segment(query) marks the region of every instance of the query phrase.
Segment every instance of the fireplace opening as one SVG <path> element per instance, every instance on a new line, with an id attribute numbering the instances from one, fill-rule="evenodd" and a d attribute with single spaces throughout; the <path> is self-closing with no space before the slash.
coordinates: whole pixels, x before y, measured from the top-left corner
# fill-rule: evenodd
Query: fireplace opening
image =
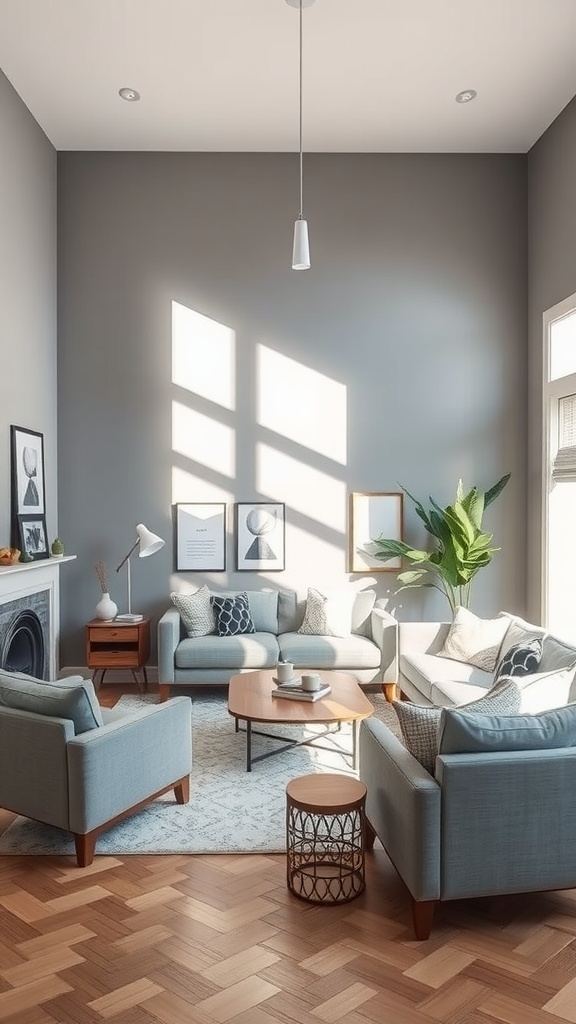
<path id="1" fill-rule="evenodd" d="M 38 616 L 34 611 L 27 609 L 16 614 L 8 624 L 2 638 L 0 650 L 0 666 L 8 671 L 20 672 L 44 679 L 45 653 L 44 635 L 41 622 Z"/>

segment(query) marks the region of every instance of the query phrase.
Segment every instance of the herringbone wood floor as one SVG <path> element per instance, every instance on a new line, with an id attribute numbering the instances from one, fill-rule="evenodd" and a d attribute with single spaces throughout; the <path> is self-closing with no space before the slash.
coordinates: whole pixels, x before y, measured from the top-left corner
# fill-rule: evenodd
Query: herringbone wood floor
<path id="1" fill-rule="evenodd" d="M 558 1019 L 576 1022 L 576 891 L 453 903 L 440 908 L 431 940 L 420 944 L 412 938 L 407 893 L 381 848 L 367 857 L 367 891 L 354 902 L 338 907 L 316 907 L 296 900 L 286 889 L 283 856 L 169 856 L 97 857 L 90 868 L 79 870 L 70 858 L 0 857 L 0 1020 L 16 1024 L 88 1024 L 108 1019 L 124 1024 L 215 1024 L 317 1024 L 321 1022 L 404 1024 L 495 1024 L 551 1024 Z M 119 692 L 101 692 L 102 703 L 113 703 Z"/>

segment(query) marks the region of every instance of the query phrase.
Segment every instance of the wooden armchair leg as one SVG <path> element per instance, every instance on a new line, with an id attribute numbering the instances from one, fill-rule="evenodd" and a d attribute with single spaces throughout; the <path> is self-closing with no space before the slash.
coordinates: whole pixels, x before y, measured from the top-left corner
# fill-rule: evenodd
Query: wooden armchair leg
<path id="1" fill-rule="evenodd" d="M 174 786 L 174 791 L 176 802 L 179 804 L 185 804 L 189 802 L 190 788 L 190 777 L 188 775 L 183 779 L 180 782 Z"/>
<path id="2" fill-rule="evenodd" d="M 369 821 L 364 814 L 363 821 L 364 843 L 364 847 L 366 851 L 372 850 L 373 848 L 376 837 L 376 833 L 370 821 Z"/>
<path id="3" fill-rule="evenodd" d="M 159 684 L 160 704 L 168 700 L 170 693 L 170 684 Z"/>
<path id="4" fill-rule="evenodd" d="M 422 941 L 429 938 L 432 927 L 437 900 L 423 901 L 419 901 L 412 899 L 412 916 L 415 935 L 417 940 Z"/>
<path id="5" fill-rule="evenodd" d="M 93 861 L 95 850 L 95 846 L 98 832 L 94 831 L 86 834 L 74 834 L 75 847 L 76 851 L 77 863 L 79 867 L 86 867 L 91 865 Z"/>
<path id="6" fill-rule="evenodd" d="M 400 695 L 399 689 L 396 683 L 382 683 L 382 690 L 385 697 L 386 701 L 391 702 L 395 700 L 399 699 Z"/>

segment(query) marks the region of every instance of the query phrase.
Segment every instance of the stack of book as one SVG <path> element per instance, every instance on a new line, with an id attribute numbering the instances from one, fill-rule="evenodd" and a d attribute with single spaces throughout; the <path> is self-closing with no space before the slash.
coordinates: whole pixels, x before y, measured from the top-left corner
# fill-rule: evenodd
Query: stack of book
<path id="1" fill-rule="evenodd" d="M 272 692 L 272 696 L 276 697 L 313 702 L 318 700 L 326 696 L 331 692 L 331 688 L 329 684 L 323 683 L 318 690 L 314 691 L 304 690 L 302 687 L 301 679 L 296 679 L 289 682 L 279 684 Z"/>

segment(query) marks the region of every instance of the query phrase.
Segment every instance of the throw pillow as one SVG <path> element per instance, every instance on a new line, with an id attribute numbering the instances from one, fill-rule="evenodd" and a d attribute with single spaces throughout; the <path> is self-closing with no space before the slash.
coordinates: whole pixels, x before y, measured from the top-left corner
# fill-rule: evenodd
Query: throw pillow
<path id="1" fill-rule="evenodd" d="M 255 632 L 254 624 L 251 615 L 247 593 L 243 592 L 233 597 L 212 596 L 212 603 L 216 612 L 216 632 L 219 637 L 228 637 Z"/>
<path id="2" fill-rule="evenodd" d="M 407 748 L 430 774 L 434 774 L 436 757 L 439 751 L 438 744 L 438 733 L 444 708 L 436 706 L 419 706 L 406 701 L 394 701 L 393 706 L 397 714 L 404 742 Z M 465 709 L 469 715 L 478 714 L 506 713 L 513 714 L 520 709 L 521 694 L 517 685 L 511 678 L 501 681 L 480 698 L 460 707 Z"/>
<path id="3" fill-rule="evenodd" d="M 498 663 L 495 673 L 495 682 L 505 676 L 523 677 L 536 672 L 539 666 L 542 654 L 542 638 L 534 638 L 526 642 L 517 644 L 509 648 L 505 655 Z"/>
<path id="4" fill-rule="evenodd" d="M 352 627 L 352 610 L 356 595 L 354 591 L 336 591 L 323 593 L 313 588 L 309 588 L 304 619 L 298 632 L 302 634 L 344 637 L 350 636 Z"/>
<path id="5" fill-rule="evenodd" d="M 468 715 L 464 709 L 443 709 L 439 737 L 439 753 L 469 753 L 550 749 L 576 746 L 576 703 L 563 707 L 533 715 L 515 715 L 510 717 L 505 715 Z"/>
<path id="6" fill-rule="evenodd" d="M 216 618 L 211 602 L 209 588 L 205 585 L 192 594 L 171 593 L 171 599 L 179 612 L 187 634 L 191 638 L 209 635 L 215 633 L 216 623 Z"/>
<path id="7" fill-rule="evenodd" d="M 489 672 L 494 672 L 497 659 L 509 622 L 508 617 L 502 615 L 495 619 L 481 619 L 465 608 L 460 606 L 456 611 L 442 650 L 438 652 L 438 656 L 470 664 Z"/>
<path id="8" fill-rule="evenodd" d="M 91 680 L 69 683 L 65 680 L 54 682 L 45 682 L 31 677 L 15 676 L 12 680 L 3 672 L 0 681 L 0 702 L 10 708 L 58 718 L 70 719 L 73 723 L 76 735 L 104 725 L 101 710 Z"/>

